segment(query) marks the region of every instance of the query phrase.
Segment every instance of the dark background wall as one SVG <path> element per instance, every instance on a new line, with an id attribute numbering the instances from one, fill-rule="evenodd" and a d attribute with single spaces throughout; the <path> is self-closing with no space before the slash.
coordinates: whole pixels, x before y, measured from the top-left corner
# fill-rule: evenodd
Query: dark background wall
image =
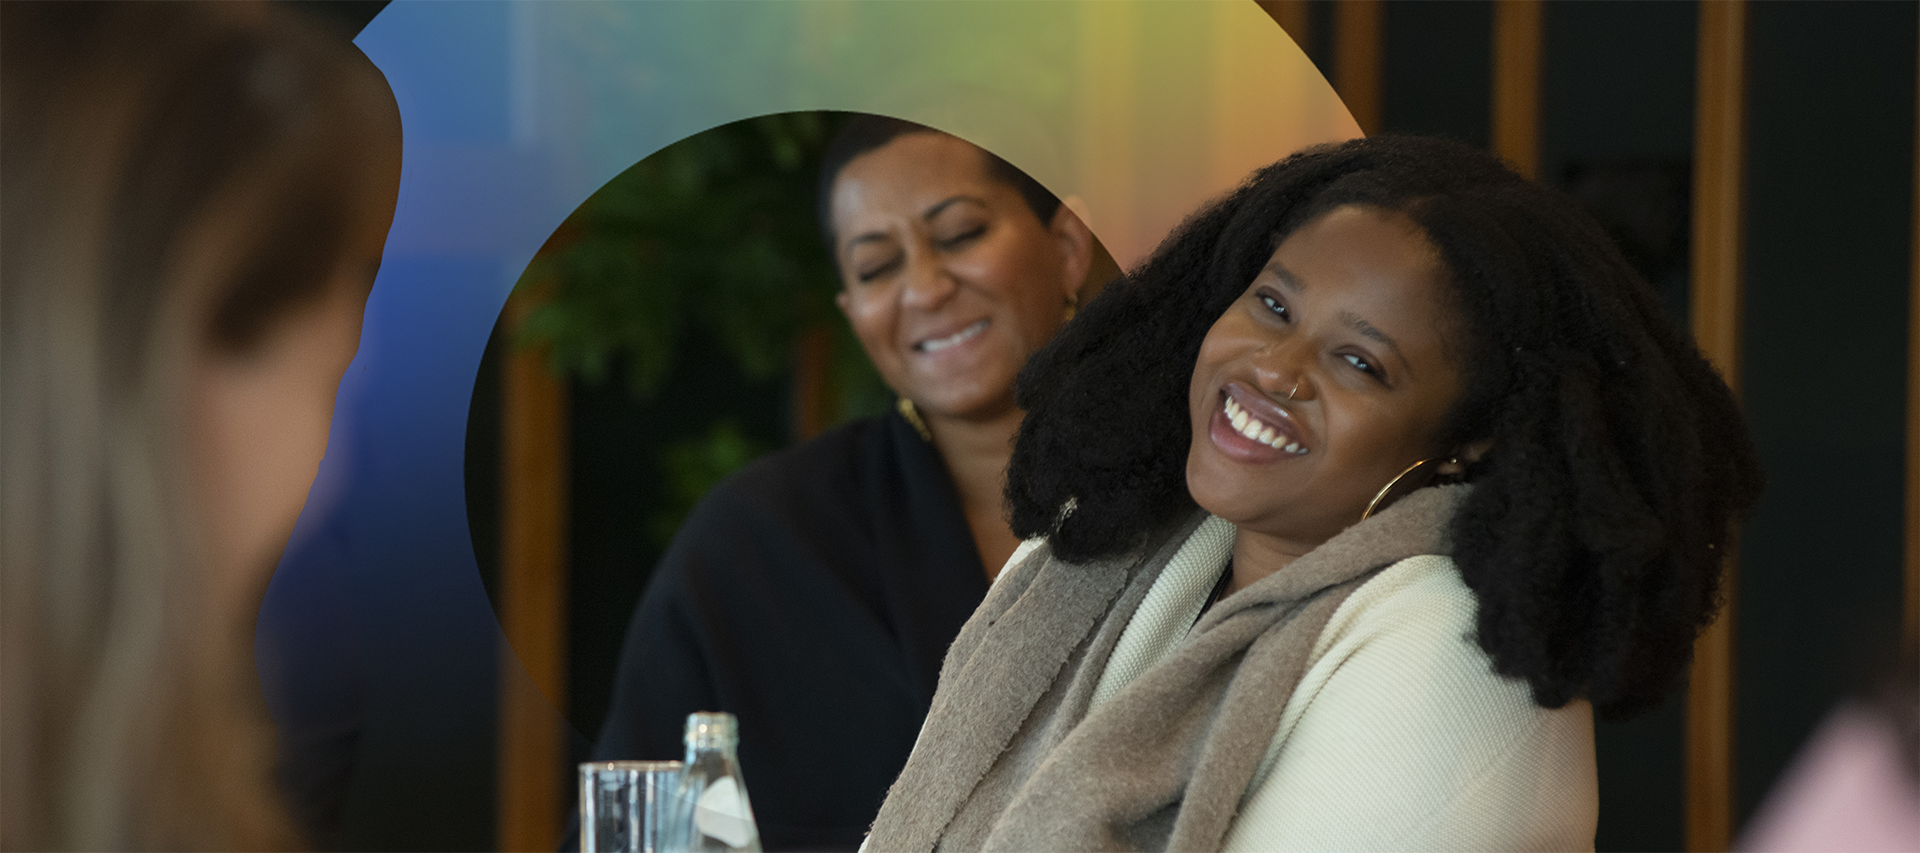
<path id="1" fill-rule="evenodd" d="M 1909 3 L 1787 1 L 1750 6 L 1745 355 L 1741 366 L 1743 396 L 1769 478 L 1768 492 L 1746 532 L 1737 592 L 1737 821 L 1744 822 L 1825 711 L 1885 661 L 1900 619 L 1901 471 L 1906 424 L 1905 375 L 1914 176 L 1916 6 Z M 1546 4 L 1542 78 L 1541 178 L 1566 188 L 1609 224 L 1662 292 L 1677 322 L 1685 323 L 1687 190 L 1692 141 L 1696 4 L 1558 1 Z M 1486 0 L 1440 3 L 1389 0 L 1384 9 L 1383 129 L 1488 142 L 1492 3 Z M 1682 848 L 1681 702 L 1678 697 L 1642 719 L 1599 726 L 1602 851 Z M 646 421 L 615 390 L 576 387 L 573 406 L 576 507 L 645 488 L 643 463 L 611 423 L 638 417 L 665 435 L 671 420 Z M 358 849 L 488 846 L 494 806 L 484 784 L 463 787 L 466 800 L 431 803 L 431 815 L 365 807 L 350 809 L 338 845 Z M 626 619 L 649 558 L 632 533 L 634 517 L 575 517 L 576 558 L 583 565 L 630 566 L 632 573 L 608 572 L 597 592 L 575 595 L 574 624 L 603 636 Z M 498 399 L 489 368 L 483 368 L 473 401 L 469 455 L 488 456 Z M 492 554 L 495 487 L 481 463 L 470 480 L 476 552 Z M 1332 0 L 1312 0 L 1307 49 L 1322 69 L 1332 69 Z M 575 670 L 572 718 L 590 729 L 605 701 L 605 681 Z M 355 32 L 383 3 L 300 2 Z M 780 440 L 785 393 L 768 392 L 761 410 L 741 414 L 753 431 Z M 494 744 L 480 736 L 444 747 L 451 767 L 484 764 Z M 365 759 L 349 785 L 358 804 L 384 790 Z M 433 825 L 443 828 L 438 844 L 425 841 Z"/>
<path id="2" fill-rule="evenodd" d="M 1747 530 L 1739 599 L 1737 695 L 1738 805 L 1744 818 L 1831 702 L 1889 662 L 1901 608 L 1902 447 L 1908 429 L 1903 369 L 1908 347 L 1914 173 L 1916 6 L 1910 3 L 1753 3 L 1751 21 L 1745 400 L 1770 481 L 1768 491 Z"/>

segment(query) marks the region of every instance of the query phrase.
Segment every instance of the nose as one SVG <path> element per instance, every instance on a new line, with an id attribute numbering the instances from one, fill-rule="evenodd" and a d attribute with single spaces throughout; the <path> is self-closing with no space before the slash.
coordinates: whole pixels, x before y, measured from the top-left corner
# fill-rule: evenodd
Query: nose
<path id="1" fill-rule="evenodd" d="M 1312 367 L 1314 363 L 1311 345 L 1302 340 L 1302 336 L 1292 336 L 1288 340 L 1273 342 L 1261 347 L 1253 358 L 1254 380 L 1259 389 L 1273 399 L 1297 402 L 1314 399 L 1317 395 L 1316 381 Z"/>
<path id="2" fill-rule="evenodd" d="M 958 281 L 933 252 L 917 251 L 909 255 L 903 277 L 902 304 L 917 310 L 933 310 L 953 295 L 958 290 Z"/>

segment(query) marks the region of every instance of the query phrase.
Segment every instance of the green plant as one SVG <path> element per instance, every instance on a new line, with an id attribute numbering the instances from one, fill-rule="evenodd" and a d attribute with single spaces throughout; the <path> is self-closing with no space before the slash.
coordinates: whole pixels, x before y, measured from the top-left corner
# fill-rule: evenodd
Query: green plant
<path id="1" fill-rule="evenodd" d="M 538 297 L 510 338 L 516 347 L 544 346 L 554 374 L 592 386 L 620 375 L 633 396 L 651 402 L 695 339 L 710 344 L 694 350 L 721 353 L 749 380 L 767 380 L 795 371 L 796 339 L 808 329 L 830 329 L 826 363 L 822 366 L 826 425 L 886 410 L 893 400 L 833 303 L 839 278 L 821 240 L 813 209 L 815 172 L 820 151 L 840 122 L 836 114 L 806 112 L 770 115 L 724 125 L 682 140 L 641 161 L 606 184 L 573 213 L 521 276 L 516 289 L 538 289 Z M 673 413 L 682 423 L 652 454 L 662 490 L 642 513 L 652 546 L 663 549 L 687 513 L 712 486 L 773 447 L 721 412 L 690 407 Z"/>
<path id="2" fill-rule="evenodd" d="M 547 290 L 514 334 L 518 346 L 546 345 L 554 372 L 588 382 L 602 382 L 617 364 L 635 395 L 649 400 L 674 365 L 685 335 L 708 335 L 750 378 L 763 379 L 792 369 L 795 337 L 804 329 L 825 326 L 840 339 L 831 349 L 829 410 L 835 422 L 870 412 L 887 402 L 883 387 L 832 303 L 838 276 L 821 242 L 813 208 L 815 162 L 839 119 L 831 113 L 797 112 L 764 116 L 717 127 L 668 146 L 619 175 L 581 205 L 523 274 L 518 287 L 544 286 Z"/>
<path id="3" fill-rule="evenodd" d="M 732 419 L 723 418 L 711 424 L 704 435 L 671 443 L 664 448 L 660 457 L 663 469 L 664 500 L 648 516 L 648 531 L 654 546 L 664 549 L 689 512 L 709 490 L 727 476 L 770 449 L 746 435 Z"/>

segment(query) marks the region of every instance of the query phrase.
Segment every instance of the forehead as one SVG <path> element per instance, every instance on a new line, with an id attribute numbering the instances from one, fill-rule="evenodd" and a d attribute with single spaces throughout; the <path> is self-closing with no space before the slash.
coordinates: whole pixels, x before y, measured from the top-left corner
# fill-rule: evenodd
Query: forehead
<path id="1" fill-rule="evenodd" d="M 969 143 L 942 133 L 905 134 L 848 162 L 835 179 L 830 200 L 834 231 L 839 235 L 848 235 L 850 227 L 875 224 L 875 220 L 900 216 L 920 217 L 932 205 L 956 195 L 972 195 L 992 204 L 1002 202 L 1010 196 L 1017 200 L 1017 193 L 990 176 L 981 150 Z"/>
<path id="2" fill-rule="evenodd" d="M 1445 267 L 1440 254 L 1421 228 L 1404 214 L 1359 206 L 1342 206 L 1306 223 L 1282 241 L 1272 256 L 1269 269 L 1287 276 L 1285 284 L 1311 299 L 1335 300 L 1406 343 L 1406 337 L 1430 337 L 1437 345 L 1456 324 L 1456 312 L 1444 289 Z"/>
<path id="3" fill-rule="evenodd" d="M 1342 276 L 1376 280 L 1386 277 L 1398 279 L 1438 279 L 1442 269 L 1440 255 L 1418 224 L 1401 212 L 1356 205 L 1342 205 L 1312 219 L 1292 231 L 1276 248 L 1273 259 L 1318 267 Z"/>
<path id="4" fill-rule="evenodd" d="M 1350 205 L 1339 207 L 1303 224 L 1280 242 L 1270 260 L 1291 275 L 1302 289 L 1324 289 L 1434 293 L 1438 289 L 1445 270 L 1439 254 L 1422 229 L 1407 216 L 1397 212 Z"/>

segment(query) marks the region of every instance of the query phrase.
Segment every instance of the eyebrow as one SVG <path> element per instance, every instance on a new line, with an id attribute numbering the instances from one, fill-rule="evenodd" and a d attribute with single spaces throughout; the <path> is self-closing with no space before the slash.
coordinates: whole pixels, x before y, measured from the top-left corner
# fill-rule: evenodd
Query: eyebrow
<path id="1" fill-rule="evenodd" d="M 1342 311 L 1336 316 L 1340 321 L 1363 336 L 1387 346 L 1411 375 L 1414 371 L 1412 365 L 1392 338 L 1362 318 L 1347 311 Z"/>
<path id="2" fill-rule="evenodd" d="M 889 237 L 885 232 L 877 231 L 871 231 L 852 238 L 844 245 L 843 250 L 850 250 L 860 245 L 871 242 L 883 241 Z"/>
<path id="3" fill-rule="evenodd" d="M 1305 291 L 1305 285 L 1288 270 L 1276 261 L 1272 261 L 1262 269 L 1280 279 L 1281 283 L 1289 289 L 1298 292 Z"/>
<path id="4" fill-rule="evenodd" d="M 922 218 L 929 221 L 935 218 L 947 208 L 961 201 L 969 201 L 985 206 L 985 200 L 967 194 L 956 194 L 940 201 L 930 207 L 923 213 Z"/>

